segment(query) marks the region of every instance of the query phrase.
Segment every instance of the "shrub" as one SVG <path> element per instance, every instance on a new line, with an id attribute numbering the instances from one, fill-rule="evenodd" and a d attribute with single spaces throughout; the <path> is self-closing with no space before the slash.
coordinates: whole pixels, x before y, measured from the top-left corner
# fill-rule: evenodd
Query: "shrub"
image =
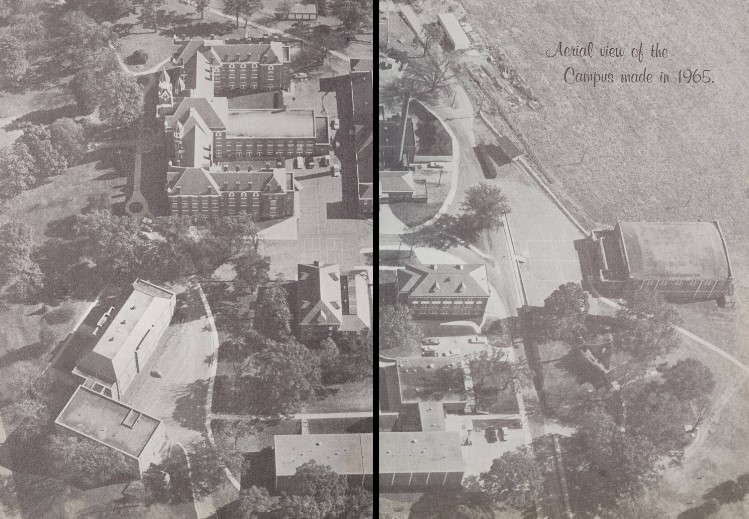
<path id="1" fill-rule="evenodd" d="M 145 51 L 141 50 L 137 50 L 130 56 L 129 61 L 130 63 L 136 65 L 141 65 L 145 64 L 148 60 L 148 55 Z"/>

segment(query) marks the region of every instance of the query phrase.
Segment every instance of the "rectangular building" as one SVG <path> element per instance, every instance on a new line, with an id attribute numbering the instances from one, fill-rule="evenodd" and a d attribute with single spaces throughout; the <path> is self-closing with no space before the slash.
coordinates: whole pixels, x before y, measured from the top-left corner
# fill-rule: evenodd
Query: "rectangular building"
<path id="1" fill-rule="evenodd" d="M 336 136 L 338 146 L 336 153 L 341 163 L 341 175 L 343 206 L 348 214 L 367 217 L 373 215 L 373 107 L 374 103 L 372 73 L 363 60 L 352 60 L 350 64 L 351 72 L 346 75 L 320 79 L 320 91 L 335 92 L 340 126 Z"/>
<path id="2" fill-rule="evenodd" d="M 605 295 L 619 296 L 638 289 L 653 290 L 674 301 L 718 300 L 724 302 L 726 297 L 732 295 L 733 274 L 725 240 L 719 222 L 618 222 L 613 230 L 595 231 L 589 241 L 588 253 L 591 259 L 594 286 Z"/>
<path id="3" fill-rule="evenodd" d="M 362 434 L 325 434 L 279 435 L 274 436 L 274 447 L 276 488 L 280 491 L 292 491 L 293 477 L 300 466 L 312 460 L 318 464 L 330 467 L 335 473 L 346 477 L 349 486 L 372 489 L 373 477 L 373 433 Z"/>
<path id="4" fill-rule="evenodd" d="M 287 17 L 288 20 L 316 20 L 318 15 L 317 9 L 317 5 L 313 4 L 294 4 L 289 10 Z"/>
<path id="5" fill-rule="evenodd" d="M 210 218 L 248 213 L 257 221 L 293 217 L 294 213 L 294 204 L 295 190 L 293 173 L 281 168 L 257 171 L 214 171 L 201 168 L 174 168 L 168 174 L 168 195 L 172 214 L 187 215 L 194 216 L 200 214 Z"/>
<path id="6" fill-rule="evenodd" d="M 443 28 L 454 50 L 467 50 L 471 45 L 470 40 L 461 26 L 458 20 L 453 13 L 443 13 L 438 15 L 439 23 Z"/>
<path id="7" fill-rule="evenodd" d="M 397 270 L 397 303 L 409 306 L 414 317 L 418 318 L 449 319 L 471 318 L 483 316 L 490 294 L 486 266 L 478 264 L 434 264 L 430 265 L 407 265 Z"/>
<path id="8" fill-rule="evenodd" d="M 102 316 L 92 334 L 100 338 L 92 350 L 81 358 L 72 372 L 84 379 L 86 385 L 112 398 L 121 399 L 133 380 L 144 368 L 148 360 L 156 349 L 159 340 L 169 325 L 175 309 L 176 301 L 175 293 L 146 281 L 138 279 L 133 285 L 133 291 L 120 309 L 111 308 Z"/>
<path id="9" fill-rule="evenodd" d="M 296 314 L 299 339 L 308 342 L 318 342 L 327 337 L 352 336 L 366 332 L 371 329 L 371 297 L 369 285 L 369 275 L 365 269 L 353 269 L 347 272 L 342 272 L 338 264 L 326 264 L 316 261 L 311 264 L 298 264 L 298 279 L 295 284 L 296 300 Z"/>
<path id="10" fill-rule="evenodd" d="M 121 454 L 127 459 L 133 474 L 139 477 L 154 463 L 159 463 L 159 454 L 166 442 L 164 427 L 162 422 L 133 408 L 80 385 L 54 422 L 62 432 L 72 432 L 84 438 L 104 445 Z"/>
<path id="11" fill-rule="evenodd" d="M 222 40 L 189 40 L 173 56 L 173 64 L 182 69 L 181 74 L 182 80 L 187 86 L 198 84 L 197 93 L 199 97 L 205 96 L 236 95 L 261 91 L 288 90 L 290 83 L 290 47 L 279 40 L 260 43 L 229 42 Z M 206 83 L 205 88 L 200 88 L 199 83 Z"/>
<path id="12" fill-rule="evenodd" d="M 434 432 L 379 432 L 379 490 L 385 492 L 398 490 L 421 491 L 451 488 L 460 488 L 465 470 L 465 464 L 462 454 L 460 432 L 432 431 Z"/>

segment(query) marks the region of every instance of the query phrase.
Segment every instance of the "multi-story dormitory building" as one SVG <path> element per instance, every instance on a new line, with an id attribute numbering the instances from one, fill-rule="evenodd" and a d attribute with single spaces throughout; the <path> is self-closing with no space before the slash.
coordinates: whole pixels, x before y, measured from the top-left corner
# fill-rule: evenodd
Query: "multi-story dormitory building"
<path id="1" fill-rule="evenodd" d="M 222 40 L 190 40 L 173 57 L 174 67 L 160 73 L 157 112 L 164 122 L 165 139 L 170 162 L 167 186 L 172 211 L 178 214 L 202 214 L 209 217 L 248 212 L 258 219 L 271 219 L 294 216 L 294 174 L 283 169 L 282 161 L 287 158 L 328 154 L 330 145 L 327 117 L 316 115 L 315 110 L 286 110 L 281 97 L 290 84 L 289 47 L 279 40 L 262 43 L 227 43 Z"/>

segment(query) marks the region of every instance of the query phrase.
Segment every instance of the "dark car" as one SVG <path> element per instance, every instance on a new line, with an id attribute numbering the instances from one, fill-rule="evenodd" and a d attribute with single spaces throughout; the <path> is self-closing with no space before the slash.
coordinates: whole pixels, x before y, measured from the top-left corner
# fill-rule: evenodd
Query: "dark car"
<path id="1" fill-rule="evenodd" d="M 313 157 L 307 157 L 305 160 L 305 166 L 307 169 L 311 169 L 315 167 L 315 161 Z"/>
<path id="2" fill-rule="evenodd" d="M 498 439 L 496 430 L 494 427 L 490 427 L 485 430 L 485 437 L 488 443 L 493 443 L 497 442 Z"/>

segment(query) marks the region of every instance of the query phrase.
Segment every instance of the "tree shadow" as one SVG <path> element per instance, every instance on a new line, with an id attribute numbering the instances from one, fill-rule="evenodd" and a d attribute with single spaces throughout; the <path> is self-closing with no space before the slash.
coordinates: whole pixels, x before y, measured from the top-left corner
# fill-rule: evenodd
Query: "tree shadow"
<path id="1" fill-rule="evenodd" d="M 73 118 L 81 114 L 76 104 L 69 104 L 64 106 L 48 109 L 41 109 L 30 112 L 14 120 L 3 128 L 6 131 L 20 130 L 27 126 L 34 124 L 39 125 L 48 125 L 61 118 Z"/>
<path id="2" fill-rule="evenodd" d="M 165 32 L 170 36 L 173 34 L 186 38 L 204 38 L 213 35 L 225 35 L 233 32 L 236 26 L 228 21 L 225 22 L 205 22 L 189 23 L 176 26 Z"/>
<path id="3" fill-rule="evenodd" d="M 202 431 L 204 427 L 205 417 L 205 405 L 208 387 L 208 381 L 200 379 L 174 391 L 175 406 L 172 418 L 183 427 L 197 431 Z"/>
<path id="4" fill-rule="evenodd" d="M 404 235 L 403 238 L 404 243 L 411 245 L 420 245 L 441 250 L 447 250 L 459 246 L 462 240 L 471 243 L 475 242 L 479 235 L 470 228 L 469 222 L 464 218 L 444 214 L 439 216 L 434 223 L 420 230 Z"/>
<path id="5" fill-rule="evenodd" d="M 244 455 L 244 462 L 242 468 L 242 473 L 240 479 L 240 485 L 241 489 L 246 489 L 253 486 L 273 489 L 275 480 L 275 469 L 274 452 L 272 448 L 267 447 L 257 452 L 249 452 Z"/>
<path id="6" fill-rule="evenodd" d="M 10 351 L 4 355 L 0 357 L 0 368 L 8 366 L 17 362 L 28 361 L 39 357 L 46 352 L 46 346 L 40 342 L 36 342 Z"/>

